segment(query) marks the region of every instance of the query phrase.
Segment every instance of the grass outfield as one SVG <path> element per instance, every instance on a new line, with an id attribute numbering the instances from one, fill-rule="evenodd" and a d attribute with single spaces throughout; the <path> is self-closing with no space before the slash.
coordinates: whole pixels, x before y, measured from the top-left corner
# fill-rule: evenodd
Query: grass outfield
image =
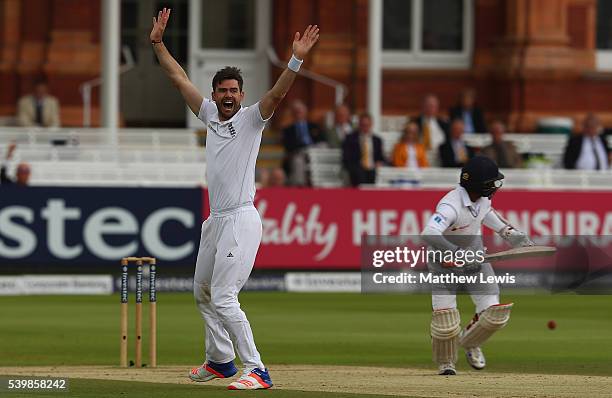
<path id="1" fill-rule="evenodd" d="M 236 394 L 220 386 L 199 385 L 183 385 L 137 382 L 115 381 L 88 379 L 71 379 L 68 392 L 70 397 L 75 398 L 115 398 L 123 396 L 133 397 L 137 396 L 161 398 L 173 398 L 177 397 L 184 398 L 208 398 L 225 397 Z M 358 398 L 389 398 L 385 395 L 339 393 L 296 391 L 287 391 L 271 389 L 265 392 L 259 391 L 242 391 L 238 393 L 241 397 L 256 397 L 269 396 L 275 398 Z M 65 397 L 65 393 L 54 391 L 43 392 L 38 391 L 34 392 L 11 392 L 1 396 L 13 398 L 48 397 L 52 398 Z"/>
<path id="2" fill-rule="evenodd" d="M 270 293 L 249 292 L 241 294 L 242 306 L 249 318 L 264 361 L 272 363 L 431 367 L 429 328 L 430 316 L 430 297 L 422 295 L 381 295 Z M 494 336 L 486 348 L 489 370 L 604 375 L 612 373 L 612 311 L 612 296 L 530 296 L 504 297 L 516 303 L 508 326 Z M 0 366 L 23 365 L 115 365 L 118 361 L 119 335 L 119 300 L 116 296 L 46 296 L 0 297 Z M 166 365 L 197 365 L 203 361 L 203 324 L 190 294 L 162 294 L 158 304 L 158 363 Z M 468 297 L 461 296 L 462 324 L 468 321 L 473 309 Z M 147 307 L 145 303 L 144 347 L 147 347 Z M 549 330 L 546 325 L 551 318 L 558 324 L 556 330 Z"/>
<path id="3" fill-rule="evenodd" d="M 265 362 L 273 364 L 347 365 L 421 368 L 435 370 L 431 358 L 429 333 L 430 311 L 430 297 L 422 295 L 311 294 L 247 292 L 241 295 L 241 303 L 251 322 L 259 349 Z M 497 372 L 608 375 L 612 373 L 612 317 L 610 296 L 539 295 L 505 296 L 505 301 L 516 302 L 510 324 L 496 335 L 485 347 L 488 361 L 487 372 Z M 118 361 L 119 337 L 119 297 L 115 296 L 46 296 L 0 297 L 0 366 L 53 365 L 116 365 Z M 203 361 L 203 325 L 190 294 L 160 293 L 158 307 L 158 364 L 163 365 L 181 365 L 187 370 Z M 178 385 L 156 388 L 151 383 L 133 383 L 142 395 L 148 395 L 149 389 L 161 397 L 173 395 L 187 396 L 204 388 L 214 396 L 220 387 Z M 71 396 L 115 396 L 126 382 L 110 381 L 96 381 L 95 395 L 80 381 L 72 380 Z M 464 324 L 470 319 L 473 309 L 468 297 L 462 296 L 459 301 Z M 298 395 L 294 393 L 286 396 L 323 396 L 327 397 L 358 396 L 326 393 L 305 393 Z M 147 356 L 147 307 L 145 303 L 144 335 L 145 363 Z M 556 330 L 549 330 L 546 325 L 552 318 L 558 323 Z M 468 369 L 462 358 L 458 365 L 460 371 Z M 133 355 L 133 333 L 130 333 L 130 355 Z M 131 303 L 130 317 L 135 309 Z M 275 392 L 281 396 L 287 392 Z"/>

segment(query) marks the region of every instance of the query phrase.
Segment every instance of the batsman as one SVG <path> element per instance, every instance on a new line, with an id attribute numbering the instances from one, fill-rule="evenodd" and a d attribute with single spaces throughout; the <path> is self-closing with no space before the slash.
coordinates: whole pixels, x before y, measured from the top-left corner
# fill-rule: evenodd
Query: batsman
<path id="1" fill-rule="evenodd" d="M 491 207 L 491 198 L 502 185 L 504 176 L 492 160 L 482 156 L 475 156 L 461 170 L 459 186 L 446 194 L 440 201 L 422 233 L 422 237 L 430 247 L 443 251 L 452 251 L 456 258 L 466 258 L 466 251 L 485 250 L 482 238 L 482 224 L 492 229 L 513 247 L 533 246 L 534 244 L 527 235 L 508 223 Z M 481 347 L 496 331 L 501 329 L 508 323 L 513 303 L 499 304 L 499 285 L 467 284 L 463 287 L 456 284 L 437 284 L 432 287 L 432 310 L 431 331 L 433 359 L 438 365 L 438 375 L 456 375 L 457 352 L 460 346 L 465 350 L 467 362 L 476 370 L 482 370 L 487 364 Z M 435 274 L 443 274 L 452 272 L 468 274 L 481 273 L 484 279 L 495 274 L 490 263 L 483 263 L 451 264 L 432 261 L 428 262 L 428 271 Z M 462 331 L 456 300 L 456 294 L 459 289 L 467 289 L 476 308 L 474 317 Z"/>

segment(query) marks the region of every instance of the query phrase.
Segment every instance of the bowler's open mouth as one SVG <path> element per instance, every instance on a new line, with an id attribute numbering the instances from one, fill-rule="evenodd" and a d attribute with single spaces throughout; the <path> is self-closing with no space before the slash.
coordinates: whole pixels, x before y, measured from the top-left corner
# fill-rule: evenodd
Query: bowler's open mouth
<path id="1" fill-rule="evenodd" d="M 232 100 L 224 100 L 222 103 L 223 108 L 226 110 L 232 110 L 234 106 L 234 104 Z"/>

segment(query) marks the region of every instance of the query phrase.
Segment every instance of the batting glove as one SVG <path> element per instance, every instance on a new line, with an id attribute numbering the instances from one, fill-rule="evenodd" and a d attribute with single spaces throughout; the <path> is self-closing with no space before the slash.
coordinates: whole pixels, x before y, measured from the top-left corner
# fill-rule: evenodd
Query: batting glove
<path id="1" fill-rule="evenodd" d="M 505 240 L 514 248 L 521 247 L 534 246 L 535 244 L 525 233 L 514 228 L 510 226 L 505 226 L 498 234 Z"/>

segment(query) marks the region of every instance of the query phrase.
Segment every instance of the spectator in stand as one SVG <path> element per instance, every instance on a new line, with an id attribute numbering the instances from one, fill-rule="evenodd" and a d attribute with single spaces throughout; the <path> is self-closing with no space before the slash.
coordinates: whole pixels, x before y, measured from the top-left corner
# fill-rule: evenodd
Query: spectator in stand
<path id="1" fill-rule="evenodd" d="M 359 118 L 359 125 L 357 130 L 347 136 L 343 143 L 342 150 L 342 162 L 349 175 L 352 186 L 357 186 L 361 184 L 371 184 L 375 183 L 376 177 L 376 167 L 382 166 L 385 160 L 382 149 L 382 140 L 372 132 L 372 120 L 371 115 L 363 113 Z"/>
<path id="2" fill-rule="evenodd" d="M 293 124 L 282 130 L 282 139 L 285 150 L 285 159 L 283 163 L 283 167 L 289 177 L 289 181 L 291 185 L 302 186 L 306 185 L 307 181 L 306 154 L 306 148 L 321 143 L 325 143 L 325 136 L 320 127 L 316 124 L 308 121 L 308 110 L 306 106 L 302 101 L 297 100 L 292 103 L 291 108 L 294 120 Z"/>
<path id="3" fill-rule="evenodd" d="M 612 153 L 605 137 L 602 133 L 603 129 L 599 120 L 594 114 L 588 114 L 583 123 L 583 130 L 581 134 L 575 134 L 570 137 L 566 146 L 563 160 L 565 169 L 597 170 L 607 170 L 612 162 Z"/>
<path id="4" fill-rule="evenodd" d="M 265 168 L 258 170 L 259 179 L 258 180 L 260 188 L 277 187 L 281 187 L 285 186 L 286 177 L 283 169 L 279 167 L 276 167 L 271 169 Z"/>
<path id="5" fill-rule="evenodd" d="M 256 168 L 256 185 L 257 189 L 267 187 L 269 184 L 270 179 L 270 175 L 271 173 L 269 169 L 265 168 Z"/>
<path id="6" fill-rule="evenodd" d="M 10 186 L 8 185 L 23 187 L 27 186 L 29 182 L 31 170 L 29 164 L 22 162 L 18 164 L 16 171 L 16 179 L 11 179 L 7 174 L 8 163 L 12 158 L 13 154 L 16 148 L 16 144 L 11 143 L 8 148 L 6 159 L 0 167 L 0 186 Z"/>
<path id="7" fill-rule="evenodd" d="M 19 125 L 23 127 L 60 127 L 60 106 L 57 98 L 49 94 L 47 82 L 43 80 L 35 81 L 34 92 L 19 99 L 17 107 L 17 120 Z"/>
<path id="8" fill-rule="evenodd" d="M 447 121 L 439 115 L 439 99 L 434 95 L 430 94 L 425 97 L 423 104 L 422 114 L 415 118 L 415 121 L 420 128 L 421 134 L 421 141 L 427 151 L 428 150 L 438 148 L 440 144 L 444 143 L 447 139 L 449 126 Z"/>
<path id="9" fill-rule="evenodd" d="M 334 125 L 327 131 L 327 138 L 329 146 L 333 148 L 340 148 L 346 136 L 350 134 L 353 130 L 353 126 L 351 122 L 351 113 L 349 108 L 346 104 L 342 104 L 337 106 L 334 112 Z"/>
<path id="10" fill-rule="evenodd" d="M 269 179 L 267 187 L 283 187 L 285 186 L 286 178 L 285 174 L 282 168 L 278 167 L 276 167 L 271 170 Z"/>
<path id="11" fill-rule="evenodd" d="M 407 167 L 413 169 L 417 169 L 429 166 L 425 148 L 422 144 L 418 142 L 419 128 L 415 122 L 408 122 L 405 127 L 403 134 L 400 140 L 394 147 L 392 158 L 392 164 L 396 167 Z"/>
<path id="12" fill-rule="evenodd" d="M 515 146 L 512 142 L 504 141 L 505 130 L 506 130 L 505 126 L 501 121 L 497 120 L 491 124 L 491 129 L 490 133 L 492 137 L 492 143 L 481 150 L 483 155 L 495 161 L 499 168 L 522 168 L 522 159 Z"/>
<path id="13" fill-rule="evenodd" d="M 461 92 L 458 104 L 454 107 L 450 109 L 449 113 L 451 120 L 458 119 L 462 119 L 464 123 L 464 133 L 483 133 L 487 132 L 487 128 L 485 122 L 482 110 L 476 106 L 476 92 L 472 89 L 467 89 Z"/>
<path id="14" fill-rule="evenodd" d="M 473 149 L 467 145 L 463 139 L 464 131 L 464 124 L 462 119 L 454 119 L 451 124 L 449 139 L 439 147 L 439 153 L 442 167 L 455 167 L 453 168 L 463 167 L 467 162 L 467 161 L 473 157 L 475 153 Z"/>

